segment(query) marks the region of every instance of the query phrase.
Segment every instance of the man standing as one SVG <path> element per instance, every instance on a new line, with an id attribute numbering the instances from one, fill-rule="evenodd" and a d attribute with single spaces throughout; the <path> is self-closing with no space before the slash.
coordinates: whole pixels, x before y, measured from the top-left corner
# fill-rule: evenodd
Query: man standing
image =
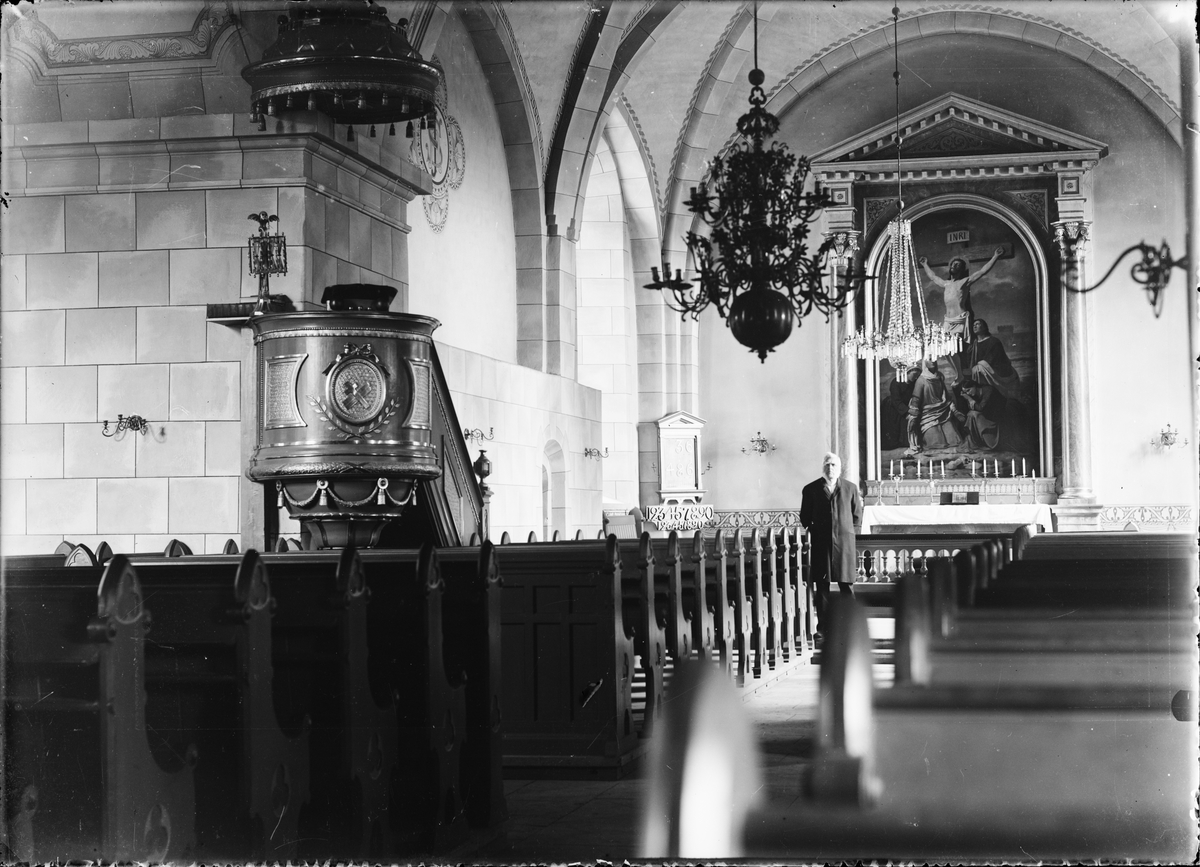
<path id="1" fill-rule="evenodd" d="M 823 634 L 824 614 L 831 581 L 837 582 L 841 593 L 853 595 L 851 585 L 856 581 L 857 563 L 855 534 L 862 528 L 862 502 L 857 486 L 841 477 L 841 460 L 835 453 L 827 453 L 823 459 L 822 477 L 805 486 L 802 492 L 800 523 L 810 534 L 810 579 L 815 586 L 818 638 Z"/>

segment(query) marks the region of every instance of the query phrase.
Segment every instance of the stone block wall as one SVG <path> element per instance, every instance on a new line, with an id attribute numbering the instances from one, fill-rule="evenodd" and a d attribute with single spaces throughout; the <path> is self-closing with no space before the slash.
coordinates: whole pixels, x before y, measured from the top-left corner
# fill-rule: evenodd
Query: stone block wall
<path id="1" fill-rule="evenodd" d="M 177 537 L 197 551 L 218 551 L 228 538 L 260 546 L 262 494 L 242 476 L 252 443 L 254 389 L 250 332 L 207 321 L 207 305 L 253 299 L 258 280 L 248 274 L 247 239 L 257 228 L 246 216 L 259 210 L 278 215 L 288 241 L 289 272 L 272 280 L 271 292 L 288 295 L 299 306 L 318 300 L 324 286 L 339 282 L 378 282 L 398 288 L 397 309 L 404 309 L 407 295 L 406 204 L 412 194 L 397 176 L 309 134 L 273 135 L 240 129 L 241 120 L 230 115 L 138 121 L 146 130 L 124 129 L 135 121 L 27 124 L 5 127 L 4 185 L 12 197 L 0 220 L 3 319 L 0 323 L 0 439 L 0 546 L 6 554 L 49 552 L 63 539 L 95 545 L 103 538 L 117 551 L 158 550 Z M 150 433 L 104 437 L 104 420 L 114 429 L 118 414 L 142 416 L 151 423 Z M 420 175 L 409 165 L 402 180 L 419 190 Z"/>

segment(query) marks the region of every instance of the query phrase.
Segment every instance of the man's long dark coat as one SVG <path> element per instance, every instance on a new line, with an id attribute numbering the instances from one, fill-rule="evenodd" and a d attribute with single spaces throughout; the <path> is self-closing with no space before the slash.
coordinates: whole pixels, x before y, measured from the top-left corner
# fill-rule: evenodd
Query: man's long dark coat
<path id="1" fill-rule="evenodd" d="M 857 573 L 855 534 L 861 529 L 863 509 L 862 502 L 857 486 L 842 478 L 838 479 L 832 495 L 827 493 L 823 477 L 803 487 L 799 522 L 810 532 L 810 581 L 823 580 L 855 584 Z"/>

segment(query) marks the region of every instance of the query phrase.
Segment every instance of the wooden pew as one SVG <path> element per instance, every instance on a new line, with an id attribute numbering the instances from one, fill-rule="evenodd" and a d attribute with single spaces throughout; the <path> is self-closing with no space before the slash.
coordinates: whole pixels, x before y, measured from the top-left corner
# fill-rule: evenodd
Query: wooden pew
<path id="1" fill-rule="evenodd" d="M 262 559 L 272 575 L 272 593 L 277 602 L 273 627 L 276 702 L 286 725 L 294 727 L 305 717 L 311 718 L 310 802 L 301 812 L 300 858 L 377 857 L 397 850 L 393 822 L 401 816 L 397 801 L 404 794 L 393 777 L 409 769 L 399 762 L 399 718 L 401 713 L 390 677 L 392 668 L 403 663 L 375 644 L 383 631 L 369 621 L 368 598 L 373 596 L 372 610 L 393 604 L 385 589 L 367 588 L 365 571 L 356 550 L 348 548 L 340 552 L 304 552 L 263 554 Z"/>
<path id="2" fill-rule="evenodd" d="M 790 659 L 792 655 L 802 657 L 811 646 L 807 633 L 808 608 L 807 589 L 802 579 L 800 565 L 800 541 L 795 527 L 785 527 L 778 532 L 776 547 L 776 574 L 780 584 L 782 600 L 781 625 L 781 638 L 785 660 Z"/>
<path id="3" fill-rule="evenodd" d="M 447 655 L 445 583 L 440 574 L 440 553 L 428 544 L 420 550 L 360 552 L 371 598 L 367 620 L 372 669 L 393 695 L 399 727 L 398 767 L 393 781 L 391 825 L 397 852 L 446 851 L 464 840 L 468 825 L 463 790 L 467 769 L 464 763 L 465 743 L 468 731 L 465 681 L 474 665 L 465 665 L 462 653 Z M 480 569 L 477 553 L 473 569 Z M 481 677 L 481 689 L 488 683 Z"/>
<path id="4" fill-rule="evenodd" d="M 781 572 L 781 566 L 778 550 L 779 541 L 776 532 L 769 527 L 762 531 L 763 547 L 762 565 L 767 602 L 767 629 L 768 667 L 773 670 L 779 665 L 790 660 L 791 655 L 786 646 L 786 629 L 783 618 L 784 576 Z"/>
<path id="5" fill-rule="evenodd" d="M 1073 608 L 1066 617 L 1060 610 L 1021 606 L 1009 608 L 956 608 L 951 604 L 934 604 L 933 592 L 943 593 L 954 585 L 950 560 L 931 561 L 929 575 L 913 574 L 903 577 L 899 583 L 896 629 L 896 682 L 925 684 L 1076 685 L 1083 683 L 1114 685 L 1158 685 L 1173 692 L 1190 688 L 1186 678 L 1193 672 L 1189 662 L 1195 648 L 1195 627 L 1185 606 L 1172 611 L 1131 612 L 1123 608 Z"/>
<path id="6" fill-rule="evenodd" d="M 715 640 L 715 657 L 719 667 L 727 676 L 733 677 L 734 658 L 737 651 L 737 637 L 739 629 L 733 600 L 729 592 L 727 573 L 730 568 L 724 529 L 718 529 L 713 534 L 703 534 L 704 552 L 704 574 L 706 606 L 712 617 Z"/>
<path id="7" fill-rule="evenodd" d="M 1026 560 L 1063 560 L 1096 559 L 1115 553 L 1124 558 L 1151 559 L 1174 558 L 1195 559 L 1197 551 L 1196 538 L 1189 533 L 1079 532 L 1075 533 L 1042 533 L 1033 535 L 1026 544 L 1022 558 Z"/>
<path id="8" fill-rule="evenodd" d="M 622 574 L 620 545 L 613 535 L 604 540 L 499 545 L 495 551 L 503 578 L 501 623 L 503 678 L 504 757 L 506 768 L 548 774 L 618 775 L 626 771 L 642 752 L 633 719 L 634 638 L 622 612 Z"/>
<path id="9" fill-rule="evenodd" d="M 51 568 L 64 565 L 77 566 L 92 566 L 103 565 L 87 545 L 65 542 L 59 544 L 54 552 L 49 554 L 34 554 L 5 556 L 0 562 L 0 568 L 7 570 L 25 570 L 33 568 Z"/>
<path id="10" fill-rule="evenodd" d="M 443 603 L 444 647 L 446 668 L 465 673 L 466 734 L 463 755 L 464 768 L 462 797 L 470 825 L 477 828 L 498 826 L 508 816 L 502 775 L 503 747 L 501 630 L 501 576 L 493 543 L 485 541 L 480 546 L 438 549 L 438 560 L 444 585 Z M 369 569 L 376 552 L 362 552 Z"/>
<path id="11" fill-rule="evenodd" d="M 729 536 L 719 529 L 711 535 L 705 534 L 705 550 L 709 571 L 707 576 L 709 604 L 713 611 L 715 625 L 720 617 L 719 666 L 730 675 L 737 686 L 743 686 L 748 670 L 750 623 L 750 613 L 745 591 L 745 568 L 743 539 L 740 529 Z"/>
<path id="12" fill-rule="evenodd" d="M 1166 608 L 1194 593 L 1195 581 L 1193 562 L 1177 560 L 1124 560 L 1107 558 L 1084 563 L 1070 564 L 1060 561 L 1022 561 L 1010 564 L 1001 569 L 982 587 L 976 585 L 973 604 L 978 607 L 1004 607 L 1012 604 L 1091 607 Z M 986 575 L 988 564 L 985 560 L 982 574 Z"/>
<path id="13" fill-rule="evenodd" d="M 666 538 L 650 538 L 655 566 L 655 597 L 660 619 L 665 625 L 665 641 L 669 656 L 677 662 L 691 657 L 693 645 L 692 609 L 684 604 L 685 593 L 694 594 L 695 569 L 681 550 L 681 544 L 677 531 L 671 531 Z"/>
<path id="14" fill-rule="evenodd" d="M 301 806 L 309 800 L 309 738 L 306 721 L 289 735 L 280 729 L 273 692 L 272 629 L 273 598 L 267 571 L 256 551 L 241 556 L 194 556 L 135 560 L 147 607 L 153 616 L 153 639 L 146 647 L 147 719 L 153 741 L 177 755 L 195 742 L 201 756 L 195 771 L 197 853 L 201 858 L 273 859 L 294 857 Z"/>
<path id="15" fill-rule="evenodd" d="M 640 737 L 647 737 L 652 729 L 655 718 L 661 710 L 665 684 L 666 646 L 665 623 L 660 622 L 656 601 L 655 578 L 656 565 L 649 533 L 644 531 L 637 541 L 620 547 L 623 622 L 632 628 L 641 686 L 645 693 L 643 714 L 640 726 L 636 726 Z"/>
<path id="16" fill-rule="evenodd" d="M 809 546 L 807 532 L 798 527 L 787 529 L 788 541 L 788 560 L 789 570 L 796 594 L 796 618 L 795 633 L 797 641 L 796 647 L 801 651 L 813 649 L 815 629 L 814 589 L 808 576 L 809 560 Z"/>
<path id="17" fill-rule="evenodd" d="M 1100 686 L 998 688 L 992 685 L 904 686 L 874 691 L 870 671 L 870 647 L 863 608 L 851 598 L 831 598 L 816 741 L 818 754 L 806 776 L 807 800 L 754 807 L 733 773 L 711 773 L 713 767 L 733 768 L 736 754 L 715 755 L 708 736 L 706 750 L 677 749 L 670 767 L 653 767 L 651 789 L 677 792 L 667 824 L 681 829 L 699 824 L 679 805 L 698 805 L 709 825 L 729 815 L 729 828 L 703 828 L 713 838 L 736 836 L 738 816 L 751 809 L 739 841 L 727 845 L 737 851 L 688 851 L 690 857 L 750 856 L 762 859 L 845 860 L 895 858 L 958 862 L 1123 859 L 1177 863 L 1195 854 L 1194 792 L 1197 758 L 1194 697 L 1186 708 L 1167 689 Z M 710 772 L 704 798 L 726 806 L 723 814 L 708 810 L 704 800 L 684 790 L 689 763 L 703 761 Z M 657 851 L 641 851 L 643 857 L 669 857 L 684 849 L 687 841 L 669 841 Z M 701 718 L 682 726 L 671 719 L 672 702 L 663 726 L 689 732 L 703 727 Z"/>
<path id="18" fill-rule="evenodd" d="M 104 567 L 16 568 L 5 562 L 5 663 L 8 667 L 5 701 L 6 788 L 20 797 L 13 827 L 21 839 L 10 839 L 10 849 L 33 862 L 65 860 L 191 861 L 195 842 L 195 750 L 185 747 L 182 756 L 156 755 L 148 741 L 145 714 L 145 638 L 149 618 L 136 572 L 125 557 L 117 555 Z"/>
<path id="19" fill-rule="evenodd" d="M 729 600 L 732 605 L 736 630 L 735 641 L 738 656 L 734 669 L 734 683 L 738 686 L 744 686 L 748 675 L 752 676 L 751 667 L 755 629 L 752 604 L 747 591 L 746 570 L 747 558 L 745 530 L 739 528 L 726 537 L 728 548 L 726 579 Z"/>
<path id="20" fill-rule="evenodd" d="M 695 530 L 690 540 L 690 550 L 680 558 L 684 569 L 683 590 L 683 604 L 691 626 L 691 645 L 697 657 L 706 661 L 715 659 L 719 653 L 718 646 L 718 636 L 714 621 L 713 609 L 708 605 L 707 574 L 708 568 L 703 531 Z"/>
<path id="21" fill-rule="evenodd" d="M 364 815 L 351 827 L 336 812 L 327 824 L 345 837 L 338 855 L 358 846 L 383 854 L 446 851 L 466 838 L 467 822 L 463 793 L 465 770 L 463 758 L 468 727 L 462 665 L 449 666 L 446 657 L 444 588 L 437 551 L 429 545 L 422 549 L 292 553 L 271 555 L 269 563 L 312 580 L 323 580 L 336 569 L 337 580 L 358 590 L 347 606 L 340 624 L 354 644 L 351 651 L 361 662 L 361 673 L 353 673 L 344 694 L 351 702 L 340 710 L 343 719 L 362 714 L 358 728 L 368 727 L 372 738 L 350 737 L 355 722 L 329 732 L 331 738 L 341 738 L 342 757 L 336 770 L 343 785 L 350 777 L 363 791 Z"/>
<path id="22" fill-rule="evenodd" d="M 758 680 L 770 666 L 768 662 L 769 655 L 768 636 L 771 631 L 770 617 L 771 611 L 769 591 L 766 575 L 766 553 L 761 531 L 756 527 L 747 530 L 744 545 L 744 590 L 750 627 L 747 649 L 751 656 L 749 672 Z"/>

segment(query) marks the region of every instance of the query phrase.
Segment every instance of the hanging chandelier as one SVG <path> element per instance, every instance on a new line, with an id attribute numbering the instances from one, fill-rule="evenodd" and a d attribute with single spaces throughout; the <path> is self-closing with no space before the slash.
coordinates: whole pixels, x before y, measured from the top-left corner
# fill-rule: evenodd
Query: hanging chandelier
<path id="1" fill-rule="evenodd" d="M 267 118 L 289 110 L 320 110 L 337 122 L 347 124 L 347 141 L 354 141 L 353 124 L 369 125 L 369 137 L 376 136 L 376 124 L 388 124 L 388 135 L 395 135 L 395 123 L 407 120 L 406 136 L 413 137 L 413 119 L 418 119 L 422 130 L 434 122 L 435 92 L 443 76 L 437 67 L 423 60 L 407 40 L 407 19 L 391 24 L 382 6 L 357 0 L 291 0 L 287 15 L 279 17 L 279 36 L 258 61 L 244 68 L 241 75 L 251 86 L 252 119 L 264 130 Z"/>
<path id="2" fill-rule="evenodd" d="M 842 349 L 843 357 L 867 360 L 886 359 L 895 370 L 898 379 L 905 379 L 908 369 L 919 366 L 924 359 L 934 360 L 961 350 L 961 336 L 948 332 L 942 325 L 929 322 L 913 247 L 911 220 L 905 219 L 902 192 L 900 113 L 899 93 L 900 79 L 898 56 L 898 7 L 893 7 L 893 30 L 895 98 L 895 134 L 898 214 L 887 226 L 888 244 L 880 296 L 880 328 L 868 331 L 865 327 L 845 339 Z"/>
<path id="3" fill-rule="evenodd" d="M 697 272 L 698 290 L 664 262 L 662 276 L 655 267 L 647 289 L 664 290 L 664 301 L 675 311 L 695 319 L 711 304 L 725 321 L 736 339 L 764 359 L 789 336 L 794 324 L 815 309 L 827 315 L 845 306 L 864 279 L 850 268 L 842 269 L 827 287 L 828 254 L 835 242 L 828 238 L 809 256 L 808 246 L 811 225 L 832 202 L 827 192 L 806 190 L 809 173 L 808 157 L 793 155 L 784 143 L 763 144 L 779 130 L 779 120 L 765 109 L 764 74 L 757 66 L 757 8 L 754 4 L 754 67 L 749 74 L 751 109 L 736 121 L 740 138 L 727 155 L 714 158 L 706 179 L 693 189 L 685 205 L 709 227 L 705 237 L 689 230 L 685 240 Z"/>
<path id="4" fill-rule="evenodd" d="M 867 332 L 864 328 L 847 337 L 843 345 L 843 356 L 862 359 L 886 359 L 894 368 L 899 379 L 905 378 L 908 369 L 919 365 L 924 358 L 935 359 L 958 351 L 961 347 L 960 338 L 947 332 L 940 324 L 931 323 L 928 319 L 912 244 L 911 221 L 898 217 L 888 225 L 887 261 L 881 292 L 881 321 L 887 323 L 882 330 Z"/>

